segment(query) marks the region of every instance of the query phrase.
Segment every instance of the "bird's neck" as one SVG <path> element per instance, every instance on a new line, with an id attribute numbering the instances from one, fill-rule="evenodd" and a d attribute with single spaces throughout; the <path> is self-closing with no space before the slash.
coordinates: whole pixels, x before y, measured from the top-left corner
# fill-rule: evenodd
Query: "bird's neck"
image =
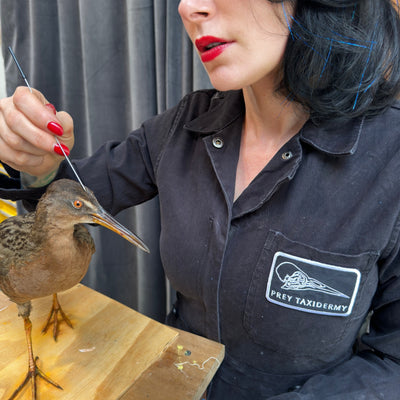
<path id="1" fill-rule="evenodd" d="M 62 237 L 69 237 L 73 235 L 74 231 L 74 224 L 71 223 L 70 219 L 64 217 L 60 214 L 51 212 L 52 210 L 42 209 L 36 211 L 35 220 L 32 231 L 32 236 L 38 240 L 42 242 L 48 240 L 56 240 Z"/>

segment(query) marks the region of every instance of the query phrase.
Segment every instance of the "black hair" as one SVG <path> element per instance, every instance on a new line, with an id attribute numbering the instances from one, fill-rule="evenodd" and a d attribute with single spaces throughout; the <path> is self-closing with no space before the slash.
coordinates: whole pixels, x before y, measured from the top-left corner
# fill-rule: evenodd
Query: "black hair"
<path id="1" fill-rule="evenodd" d="M 356 1 L 336 0 L 268 0 L 274 3 L 282 3 L 285 19 L 290 31 L 283 62 L 283 77 L 280 88 L 290 99 L 299 103 L 307 109 L 313 122 L 320 123 L 329 120 L 346 120 L 357 117 L 368 117 L 382 112 L 396 100 L 400 91 L 400 24 L 398 0 L 360 0 Z M 288 1 L 295 6 L 294 16 L 289 12 Z"/>

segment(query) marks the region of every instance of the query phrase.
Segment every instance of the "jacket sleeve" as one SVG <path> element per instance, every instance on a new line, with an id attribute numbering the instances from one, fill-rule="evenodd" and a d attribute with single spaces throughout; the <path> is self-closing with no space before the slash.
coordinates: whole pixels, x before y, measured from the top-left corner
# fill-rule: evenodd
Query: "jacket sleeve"
<path id="1" fill-rule="evenodd" d="M 15 201 L 22 200 L 25 206 L 28 210 L 32 210 L 35 206 L 38 200 L 46 190 L 47 186 L 39 188 L 31 189 L 23 188 L 21 184 L 20 173 L 2 162 L 3 166 L 7 173 L 8 174 L 0 173 L 0 198 Z"/>
<path id="2" fill-rule="evenodd" d="M 152 170 L 152 163 L 146 143 L 145 127 L 144 126 L 131 133 L 127 139 L 121 142 L 109 141 L 98 149 L 92 156 L 79 160 L 72 160 L 74 166 L 84 185 L 90 188 L 103 207 L 114 214 L 123 209 L 143 202 L 156 195 L 157 191 Z M 12 200 L 22 200 L 25 207 L 29 210 L 34 208 L 38 200 L 45 191 L 48 185 L 38 188 L 22 188 L 20 173 L 5 165 L 8 175 L 0 174 L 0 198 Z M 68 163 L 64 160 L 60 165 L 55 180 L 64 178 L 77 180 Z"/>
<path id="3" fill-rule="evenodd" d="M 92 190 L 103 207 L 113 215 L 124 209 L 144 202 L 158 195 L 157 180 L 157 172 L 158 164 L 162 156 L 169 137 L 174 130 L 177 122 L 181 116 L 186 103 L 186 97 L 178 105 L 144 122 L 141 127 L 133 132 L 123 142 L 110 141 L 101 146 L 92 156 L 75 162 L 76 168 L 84 184 Z M 70 168 L 64 162 L 58 174 L 63 177 L 67 173 L 71 176 L 71 172 L 65 172 Z"/>
<path id="4" fill-rule="evenodd" d="M 395 248 L 395 255 L 392 259 L 388 258 L 379 265 L 379 285 L 371 306 L 372 313 L 369 328 L 362 338 L 362 350 L 356 352 L 352 358 L 323 374 L 317 374 L 305 382 L 303 386 L 292 392 L 271 397 L 271 400 L 345 400 L 349 399 L 356 400 L 371 400 L 375 399 L 396 400 L 400 399 L 400 257 L 398 253 L 398 239 Z"/>
<path id="5" fill-rule="evenodd" d="M 109 141 L 99 148 L 92 156 L 79 160 L 74 160 L 73 163 L 83 183 L 92 190 L 103 207 L 113 214 L 131 206 L 139 204 L 157 195 L 157 189 L 155 179 L 155 169 L 170 131 L 186 100 L 186 97 L 176 106 L 159 115 L 154 117 L 143 123 L 141 127 L 133 132 L 123 141 Z M 19 172 L 5 165 L 9 176 L 0 174 L 0 198 L 12 200 L 23 200 L 25 208 L 32 209 L 47 187 L 28 189 L 22 187 Z M 61 163 L 56 179 L 66 178 L 76 180 L 75 176 L 68 163 L 65 161 Z"/>

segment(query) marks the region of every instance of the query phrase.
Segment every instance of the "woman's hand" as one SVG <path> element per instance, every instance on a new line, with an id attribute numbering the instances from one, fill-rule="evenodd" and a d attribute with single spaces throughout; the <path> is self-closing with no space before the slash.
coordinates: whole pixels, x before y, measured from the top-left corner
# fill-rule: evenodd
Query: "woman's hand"
<path id="1" fill-rule="evenodd" d="M 55 139 L 56 134 L 67 155 L 74 145 L 73 120 L 67 112 L 57 112 L 54 108 L 39 91 L 33 89 L 33 93 L 26 87 L 18 87 L 12 96 L 0 100 L 0 160 L 13 168 L 36 178 L 35 182 L 28 182 L 37 186 L 48 183 L 54 176 L 63 158 L 63 154 Z"/>

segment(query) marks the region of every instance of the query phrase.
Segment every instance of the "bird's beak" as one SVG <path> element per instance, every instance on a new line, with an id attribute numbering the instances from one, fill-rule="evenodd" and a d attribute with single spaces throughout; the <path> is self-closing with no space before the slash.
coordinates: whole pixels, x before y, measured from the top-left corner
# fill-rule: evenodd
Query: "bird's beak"
<path id="1" fill-rule="evenodd" d="M 141 239 L 122 225 L 103 209 L 98 212 L 91 214 L 94 223 L 101 225 L 109 229 L 118 234 L 130 242 L 134 244 L 144 251 L 150 253 L 149 249 Z"/>

